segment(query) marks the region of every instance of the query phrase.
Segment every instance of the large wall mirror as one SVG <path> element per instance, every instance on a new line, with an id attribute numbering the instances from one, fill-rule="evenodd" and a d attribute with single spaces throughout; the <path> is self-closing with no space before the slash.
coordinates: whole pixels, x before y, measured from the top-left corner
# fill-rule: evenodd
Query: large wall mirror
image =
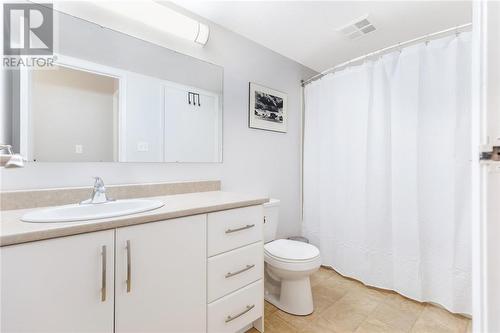
<path id="1" fill-rule="evenodd" d="M 200 60 L 56 11 L 58 18 L 58 50 L 54 67 L 47 69 L 31 69 L 9 70 L 8 79 L 11 86 L 11 109 L 2 111 L 11 113 L 7 118 L 12 119 L 9 144 L 28 161 L 41 162 L 222 162 L 222 114 L 223 68 Z"/>

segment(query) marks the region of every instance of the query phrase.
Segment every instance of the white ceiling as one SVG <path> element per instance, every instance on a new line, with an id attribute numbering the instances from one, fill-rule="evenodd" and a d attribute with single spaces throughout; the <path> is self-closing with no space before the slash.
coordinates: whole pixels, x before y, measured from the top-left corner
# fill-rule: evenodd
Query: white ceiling
<path id="1" fill-rule="evenodd" d="M 199 1 L 173 0 L 175 4 L 199 15 L 317 71 L 321 71 L 340 63 L 373 51 L 427 34 L 471 22 L 472 4 L 468 1 Z M 335 30 L 366 14 L 377 30 L 356 40 L 350 40 Z"/>

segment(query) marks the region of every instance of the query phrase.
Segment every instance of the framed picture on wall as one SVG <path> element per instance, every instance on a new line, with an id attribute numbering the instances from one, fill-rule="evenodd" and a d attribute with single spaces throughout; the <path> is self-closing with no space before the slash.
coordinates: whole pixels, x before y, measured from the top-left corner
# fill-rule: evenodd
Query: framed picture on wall
<path id="1" fill-rule="evenodd" d="M 282 92 L 278 91 L 250 82 L 249 87 L 249 127 L 259 129 L 281 132 L 287 132 L 287 94 Z"/>

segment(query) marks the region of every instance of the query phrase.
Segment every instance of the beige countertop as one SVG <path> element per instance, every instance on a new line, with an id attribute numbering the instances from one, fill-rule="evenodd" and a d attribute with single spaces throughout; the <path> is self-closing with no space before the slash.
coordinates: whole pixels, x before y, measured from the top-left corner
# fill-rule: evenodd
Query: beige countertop
<path id="1" fill-rule="evenodd" d="M 56 223 L 34 223 L 24 222 L 19 219 L 26 213 L 42 208 L 21 209 L 1 211 L 0 234 L 0 246 L 5 246 L 84 233 L 140 224 L 217 211 L 262 204 L 269 200 L 266 198 L 245 194 L 217 191 L 203 192 L 152 197 L 146 198 L 163 201 L 165 205 L 158 209 L 141 213 L 111 218 L 85 221 Z"/>

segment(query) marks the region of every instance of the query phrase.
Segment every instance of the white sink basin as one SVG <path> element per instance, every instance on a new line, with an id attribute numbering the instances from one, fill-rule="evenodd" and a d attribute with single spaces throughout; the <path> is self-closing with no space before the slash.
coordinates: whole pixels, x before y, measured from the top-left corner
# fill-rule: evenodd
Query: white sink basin
<path id="1" fill-rule="evenodd" d="M 161 207 L 165 204 L 159 200 L 137 199 L 128 199 L 126 200 L 120 200 L 97 204 L 74 204 L 55 207 L 37 210 L 26 214 L 22 216 L 21 220 L 25 222 L 64 222 L 81 221 L 108 218 L 133 214 L 153 210 Z"/>

